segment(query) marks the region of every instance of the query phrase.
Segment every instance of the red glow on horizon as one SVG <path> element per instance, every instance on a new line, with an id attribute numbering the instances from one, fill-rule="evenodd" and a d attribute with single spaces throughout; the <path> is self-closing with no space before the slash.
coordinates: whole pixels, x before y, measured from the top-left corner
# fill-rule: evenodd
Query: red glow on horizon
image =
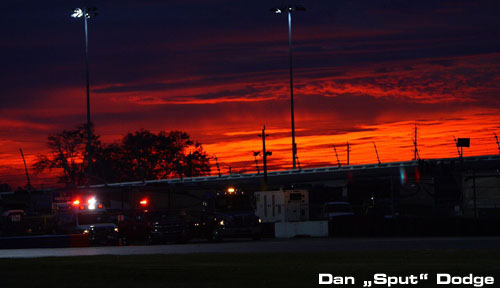
<path id="1" fill-rule="evenodd" d="M 376 142 L 382 162 L 404 161 L 413 159 L 413 128 L 416 122 L 418 129 L 418 145 L 420 158 L 425 159 L 458 157 L 452 137 L 471 138 L 471 149 L 464 149 L 464 156 L 491 155 L 499 153 L 492 133 L 500 134 L 498 101 L 499 77 L 495 72 L 500 61 L 500 53 L 470 56 L 398 61 L 360 66 L 296 69 L 296 140 L 301 167 L 337 166 L 331 145 L 336 145 L 340 162 L 345 165 L 347 161 L 346 142 L 351 144 L 350 165 L 378 162 L 371 142 Z M 259 72 L 220 76 L 213 84 L 202 77 L 193 79 L 182 77 L 164 80 L 174 88 L 140 91 L 104 92 L 94 93 L 93 111 L 96 115 L 96 131 L 103 143 L 117 142 L 127 133 L 143 128 L 153 131 L 184 130 L 194 139 L 200 141 L 209 156 L 216 154 L 220 161 L 231 165 L 233 173 L 256 173 L 253 152 L 262 150 L 261 141 L 257 136 L 264 124 L 268 128 L 267 149 L 274 154 L 268 158 L 270 170 L 291 169 L 291 147 L 287 71 L 278 70 L 267 73 Z M 81 87 L 65 87 L 44 92 L 44 101 L 36 108 L 5 110 L 0 117 L 3 136 L 0 140 L 0 183 L 10 183 L 13 189 L 25 185 L 24 165 L 18 151 L 23 147 L 32 183 L 36 188 L 56 186 L 57 169 L 34 175 L 32 167 L 38 153 L 47 153 L 46 140 L 48 135 L 66 129 L 72 129 L 78 124 L 65 122 L 45 124 L 30 119 L 39 119 L 49 115 L 58 115 L 58 120 L 85 118 L 82 109 L 85 105 Z M 92 89 L 105 89 L 111 86 L 126 87 L 123 83 L 113 83 Z M 430 60 L 449 61 L 448 65 L 437 64 Z M 212 163 L 212 176 L 217 174 L 215 163 Z M 228 173 L 227 166 L 221 166 L 222 173 Z M 259 165 L 262 172 L 262 158 L 257 158 Z M 478 77 L 487 72 L 493 77 Z M 224 81 L 225 76 L 232 76 L 231 81 Z M 200 84 L 184 85 L 198 80 Z"/>

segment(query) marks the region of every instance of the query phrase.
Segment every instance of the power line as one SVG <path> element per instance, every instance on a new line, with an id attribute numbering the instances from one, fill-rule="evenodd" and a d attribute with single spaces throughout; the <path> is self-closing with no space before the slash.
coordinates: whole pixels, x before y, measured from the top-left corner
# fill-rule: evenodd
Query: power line
<path id="1" fill-rule="evenodd" d="M 498 150 L 500 154 L 500 144 L 497 136 L 495 132 L 494 134 L 494 138 L 495 137 L 498 149 Z"/>
<path id="2" fill-rule="evenodd" d="M 350 152 L 350 150 L 351 152 L 349 143 L 348 141 L 346 145 L 347 149 L 347 166 L 349 166 L 349 160 Z"/>
<path id="3" fill-rule="evenodd" d="M 338 154 L 336 148 L 336 147 L 333 143 L 332 147 L 333 145 L 334 152 L 337 160 L 338 166 L 339 167 L 341 167 L 341 164 L 339 160 Z"/>
<path id="4" fill-rule="evenodd" d="M 260 173 L 259 167 L 258 165 L 257 156 L 261 155 L 260 154 L 260 151 L 252 151 L 253 153 L 254 158 L 257 172 L 258 176 Z"/>
<path id="5" fill-rule="evenodd" d="M 375 142 L 372 142 L 375 149 L 376 154 L 378 163 L 378 165 L 381 165 L 381 163 L 378 152 L 377 147 Z"/>
<path id="6" fill-rule="evenodd" d="M 26 175 L 27 181 L 27 189 L 30 190 L 31 190 L 31 186 L 32 188 L 30 181 L 28 170 L 25 159 L 23 152 L 21 148 L 19 148 L 21 156 L 22 156 L 23 161 Z"/>

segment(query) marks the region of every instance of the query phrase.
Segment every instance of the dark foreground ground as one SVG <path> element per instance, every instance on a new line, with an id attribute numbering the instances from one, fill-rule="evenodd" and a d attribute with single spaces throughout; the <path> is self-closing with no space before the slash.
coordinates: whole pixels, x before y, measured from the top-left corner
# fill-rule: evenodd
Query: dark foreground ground
<path id="1" fill-rule="evenodd" d="M 431 250 L 417 250 L 338 251 L 322 252 L 254 253 L 177 254 L 165 255 L 136 255 L 122 256 L 118 255 L 98 256 L 60 257 L 21 259 L 0 259 L 0 271 L 1 287 L 228 287 L 318 287 L 318 273 L 329 273 L 340 276 L 356 276 L 356 285 L 321 285 L 321 287 L 363 287 L 363 280 L 372 280 L 374 273 L 385 273 L 389 275 L 400 276 L 414 274 L 428 273 L 430 279 L 408 287 L 453 287 L 449 285 L 436 285 L 435 273 L 449 273 L 453 275 L 486 275 L 495 277 L 495 284 L 488 287 L 497 287 L 500 280 L 500 249 L 469 249 Z M 387 285 L 375 285 L 371 287 L 387 287 Z M 474 287 L 471 285 L 454 287 Z"/>

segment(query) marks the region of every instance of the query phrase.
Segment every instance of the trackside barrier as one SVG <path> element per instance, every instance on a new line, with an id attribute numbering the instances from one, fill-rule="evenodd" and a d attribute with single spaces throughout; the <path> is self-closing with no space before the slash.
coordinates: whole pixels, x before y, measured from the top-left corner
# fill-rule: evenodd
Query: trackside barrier
<path id="1" fill-rule="evenodd" d="M 52 235 L 30 236 L 2 237 L 0 239 L 0 249 L 13 249 L 36 248 L 58 248 L 81 247 L 89 247 L 89 239 L 88 235 L 81 235 Z"/>
<path id="2" fill-rule="evenodd" d="M 378 164 L 366 164 L 337 167 L 337 166 L 324 167 L 278 171 L 272 171 L 268 172 L 268 176 L 295 175 L 333 172 L 385 168 L 413 167 L 418 166 L 418 161 L 402 161 L 400 162 L 390 162 Z M 138 181 L 114 183 L 92 185 L 91 188 L 114 187 L 144 186 L 158 184 L 162 183 L 167 184 L 213 181 L 216 181 L 232 179 L 239 179 L 243 178 L 247 179 L 252 178 L 262 178 L 264 174 L 256 173 L 251 173 L 247 174 L 236 174 L 216 176 L 206 176 L 186 178 L 178 178 L 155 180 Z M 479 161 L 498 161 L 500 157 L 499 155 L 487 155 L 481 156 L 464 157 L 461 161 L 466 162 L 464 163 Z M 436 164 L 447 163 L 457 161 L 459 161 L 459 158 L 443 158 L 439 159 L 428 159 Z M 82 186 L 79 188 L 87 188 Z"/>
<path id="3" fill-rule="evenodd" d="M 275 238 L 291 238 L 299 236 L 320 237 L 328 237 L 328 221 L 302 221 L 300 222 L 281 222 L 275 223 Z"/>
<path id="4" fill-rule="evenodd" d="M 436 217 L 422 218 L 392 218 L 356 217 L 339 217 L 336 219 L 329 221 L 329 236 L 338 237 L 415 237 L 478 236 L 500 236 L 500 230 L 496 228 L 500 226 L 500 219 L 478 219 L 456 218 L 440 218 Z"/>
<path id="5" fill-rule="evenodd" d="M 90 240 L 88 235 L 82 234 L 71 234 L 73 235 L 69 235 L 69 240 L 70 246 L 68 247 L 89 247 L 90 245 Z"/>

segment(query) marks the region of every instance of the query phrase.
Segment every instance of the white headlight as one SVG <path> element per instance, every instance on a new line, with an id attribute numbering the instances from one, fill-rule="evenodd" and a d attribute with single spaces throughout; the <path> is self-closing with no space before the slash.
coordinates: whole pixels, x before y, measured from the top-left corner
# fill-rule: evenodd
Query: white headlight
<path id="1" fill-rule="evenodd" d="M 95 197 L 93 197 L 89 199 L 88 202 L 88 209 L 91 210 L 95 210 L 96 206 L 96 201 Z"/>

